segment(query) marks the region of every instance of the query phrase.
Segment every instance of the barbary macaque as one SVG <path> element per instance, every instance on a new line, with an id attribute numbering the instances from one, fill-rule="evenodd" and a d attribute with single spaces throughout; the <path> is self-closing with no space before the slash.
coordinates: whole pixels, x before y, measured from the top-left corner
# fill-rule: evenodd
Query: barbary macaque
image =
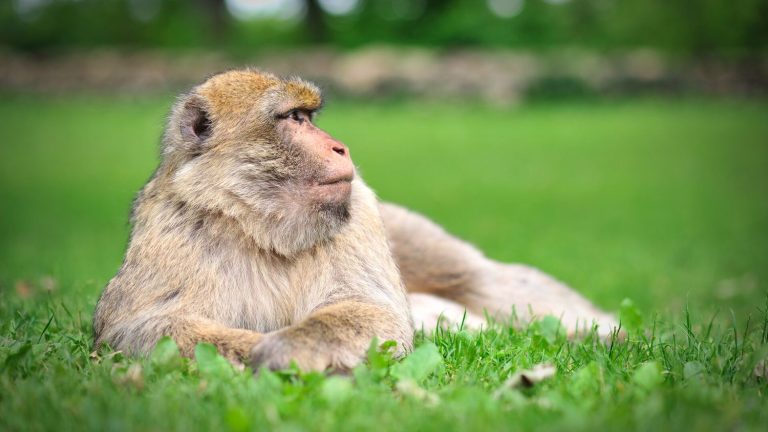
<path id="1" fill-rule="evenodd" d="M 197 342 L 209 342 L 234 363 L 279 369 L 294 363 L 303 370 L 349 370 L 362 360 L 372 340 L 396 342 L 398 356 L 411 349 L 414 328 L 429 330 L 442 323 L 464 322 L 469 327 L 482 327 L 489 316 L 505 319 L 514 311 L 522 321 L 546 314 L 556 315 L 571 331 L 597 323 L 604 332 L 615 326 L 614 320 L 567 287 L 530 267 L 492 262 L 473 247 L 453 237 L 422 216 L 391 204 L 381 203 L 357 173 L 347 147 L 313 124 L 323 100 L 317 86 L 298 78 L 284 79 L 252 68 L 217 74 L 180 97 L 173 108 L 163 136 L 160 166 L 136 198 L 131 219 L 133 228 L 124 262 L 99 299 L 94 318 L 95 342 L 136 355 L 147 354 L 162 336 L 172 336 L 183 355 L 191 356 Z"/>

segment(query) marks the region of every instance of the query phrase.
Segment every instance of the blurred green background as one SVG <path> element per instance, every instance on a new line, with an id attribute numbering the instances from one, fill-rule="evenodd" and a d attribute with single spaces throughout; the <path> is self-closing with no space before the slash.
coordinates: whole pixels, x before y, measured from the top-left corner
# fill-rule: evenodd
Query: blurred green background
<path id="1" fill-rule="evenodd" d="M 216 49 L 236 50 L 250 54 L 256 49 L 324 43 L 346 48 L 375 43 L 421 45 L 434 47 L 483 46 L 547 49 L 567 44 L 595 48 L 623 49 L 641 46 L 669 50 L 681 55 L 710 55 L 714 53 L 741 56 L 765 49 L 768 42 L 768 4 L 762 0 L 725 1 L 721 0 L 76 0 L 9 0 L 0 5 L 0 38 L 13 48 L 28 50 L 102 46 L 192 48 L 203 46 Z"/>
<path id="2" fill-rule="evenodd" d="M 596 0 L 223 0 L 12 0 L 0 3 L 0 286 L 6 298 L 33 299 L 51 295 L 74 301 L 87 317 L 101 288 L 118 268 L 129 231 L 127 220 L 132 197 L 152 172 L 166 112 L 176 94 L 211 73 L 231 67 L 253 65 L 284 74 L 298 74 L 320 82 L 330 99 L 319 124 L 349 144 L 364 176 L 383 198 L 420 210 L 498 260 L 530 262 L 564 280 L 610 311 L 628 296 L 648 314 L 680 313 L 686 303 L 705 314 L 752 311 L 765 295 L 768 272 L 768 56 L 768 2 L 757 0 L 728 1 Z"/>
<path id="3" fill-rule="evenodd" d="M 768 0 L 5 0 L 0 2 L 0 430 L 358 430 L 362 429 L 469 430 L 763 430 L 766 423 L 768 297 Z M 624 342 L 564 341 L 541 323 L 519 332 L 503 327 L 476 334 L 460 332 L 419 339 L 422 348 L 438 345 L 430 361 L 444 359 L 445 369 L 433 374 L 416 352 L 405 360 L 431 378 L 406 388 L 376 356 L 354 378 L 263 374 L 256 380 L 222 367 L 222 376 L 206 371 L 205 358 L 189 363 L 135 359 L 92 347 L 90 322 L 98 294 L 120 266 L 130 231 L 128 220 L 132 199 L 155 169 L 166 114 L 176 95 L 215 72 L 246 65 L 311 79 L 323 87 L 327 103 L 317 123 L 347 144 L 364 178 L 382 198 L 420 211 L 498 260 L 529 263 L 565 281 L 604 309 L 620 314 L 631 334 Z M 557 365 L 557 376 L 531 389 L 509 389 L 512 374 L 544 362 Z"/>

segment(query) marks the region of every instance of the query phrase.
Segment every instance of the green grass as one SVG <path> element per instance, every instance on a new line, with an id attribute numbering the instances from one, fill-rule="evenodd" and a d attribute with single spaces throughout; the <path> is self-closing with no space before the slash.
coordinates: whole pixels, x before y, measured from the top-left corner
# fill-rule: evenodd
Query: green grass
<path id="1" fill-rule="evenodd" d="M 459 105 L 330 103 L 319 124 L 347 143 L 366 180 L 384 198 L 418 209 L 499 260 L 529 262 L 568 282 L 604 308 L 617 312 L 626 297 L 621 316 L 630 329 L 627 341 L 565 341 L 550 320 L 520 331 L 500 326 L 479 334 L 460 332 L 418 337 L 418 351 L 400 364 L 384 353 L 372 351 L 369 362 L 350 377 L 263 373 L 257 377 L 231 370 L 202 346 L 197 361 L 179 359 L 165 342 L 151 359 L 128 359 L 107 351 L 92 356 L 90 317 L 100 289 L 118 268 L 128 234 L 127 220 L 131 199 L 153 170 L 164 116 L 171 98 L 130 99 L 15 97 L 0 101 L 0 430 L 162 430 L 281 429 L 355 430 L 606 429 L 671 430 L 762 430 L 768 422 L 767 383 L 754 374 L 755 366 L 768 355 L 768 103 L 717 101 L 647 101 L 531 106 L 512 110 Z M 557 375 L 529 389 L 504 384 L 514 373 L 543 362 L 556 365 Z"/>

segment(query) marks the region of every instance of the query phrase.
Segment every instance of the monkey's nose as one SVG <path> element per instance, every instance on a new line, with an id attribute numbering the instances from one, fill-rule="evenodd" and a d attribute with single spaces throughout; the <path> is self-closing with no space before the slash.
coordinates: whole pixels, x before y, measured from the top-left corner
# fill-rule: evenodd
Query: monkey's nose
<path id="1" fill-rule="evenodd" d="M 346 159 L 350 157 L 348 148 L 341 142 L 331 138 L 326 143 L 326 151 L 330 151 Z"/>
<path id="2" fill-rule="evenodd" d="M 339 145 L 335 145 L 332 147 L 332 151 L 342 156 L 345 156 L 347 152 L 344 146 Z"/>

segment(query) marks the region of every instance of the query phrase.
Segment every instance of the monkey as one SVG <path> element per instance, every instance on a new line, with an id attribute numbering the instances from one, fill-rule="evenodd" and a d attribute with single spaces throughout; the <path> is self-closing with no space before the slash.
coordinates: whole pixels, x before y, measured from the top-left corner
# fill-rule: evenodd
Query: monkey
<path id="1" fill-rule="evenodd" d="M 303 370 L 348 370 L 362 361 L 372 340 L 397 342 L 396 356 L 412 348 L 413 330 L 405 288 L 389 248 L 376 196 L 357 174 L 347 147 L 314 125 L 313 118 L 323 102 L 318 87 L 298 78 L 283 79 L 251 68 L 216 74 L 178 99 L 171 112 L 162 140 L 160 166 L 137 196 L 132 213 L 132 230 L 123 264 L 105 288 L 97 304 L 93 322 L 95 345 L 105 344 L 133 355 L 147 354 L 162 336 L 171 336 L 184 356 L 192 356 L 197 342 L 211 343 L 231 362 L 282 370 L 293 362 Z"/>
<path id="2" fill-rule="evenodd" d="M 93 320 L 95 346 L 106 344 L 132 355 L 147 355 L 162 336 L 171 336 L 184 356 L 192 357 L 197 342 L 211 343 L 233 364 L 282 369 L 293 363 L 303 370 L 348 370 L 363 361 L 372 341 L 396 341 L 395 356 L 402 356 L 412 348 L 414 331 L 460 321 L 473 329 L 484 326 L 488 317 L 526 320 L 552 313 L 573 331 L 585 323 L 599 323 L 601 329 L 615 326 L 613 318 L 558 281 L 528 266 L 494 262 L 469 244 L 454 237 L 423 216 L 393 204 L 380 202 L 358 173 L 347 146 L 315 126 L 315 117 L 324 102 L 318 86 L 299 78 L 284 78 L 248 67 L 214 75 L 176 99 L 162 135 L 160 165 L 136 197 L 131 214 L 132 229 L 122 266 L 100 294 Z"/>

